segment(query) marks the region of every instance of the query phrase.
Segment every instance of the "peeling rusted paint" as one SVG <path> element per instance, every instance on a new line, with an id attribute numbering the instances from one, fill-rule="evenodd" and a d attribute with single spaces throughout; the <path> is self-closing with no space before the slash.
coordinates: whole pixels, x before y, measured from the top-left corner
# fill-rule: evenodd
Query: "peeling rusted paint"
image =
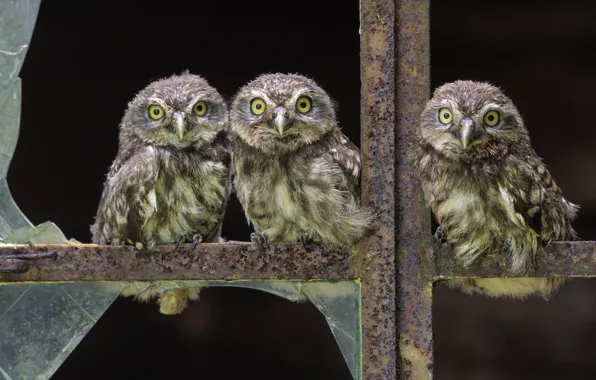
<path id="1" fill-rule="evenodd" d="M 26 262 L 28 266 L 26 273 L 3 273 L 0 277 L 0 282 L 49 281 L 185 280 L 287 279 L 305 280 L 316 279 L 357 279 L 356 273 L 352 266 L 349 253 L 334 248 L 313 246 L 306 251 L 302 246 L 294 244 L 273 244 L 266 250 L 260 252 L 253 245 L 241 243 L 211 244 L 199 244 L 191 254 L 191 244 L 181 245 L 177 252 L 172 245 L 158 246 L 155 250 L 148 252 L 139 251 L 133 247 L 124 247 L 89 245 L 25 245 L 0 247 L 0 269 L 3 263 L 11 263 L 15 260 Z"/>
<path id="2" fill-rule="evenodd" d="M 364 379 L 428 378 L 432 372 L 432 337 L 431 302 L 429 288 L 432 271 L 427 260 L 421 260 L 421 255 L 426 258 L 431 254 L 431 246 L 425 238 L 430 230 L 430 214 L 426 211 L 419 185 L 406 158 L 411 135 L 418 117 L 429 95 L 429 1 L 408 0 L 404 1 L 361 0 L 361 56 L 362 140 L 363 172 L 362 185 L 363 201 L 377 211 L 377 234 L 370 238 L 363 250 L 373 258 L 363 278 L 363 359 Z M 408 336 L 408 351 L 398 359 L 398 336 Z M 414 366 L 406 356 L 415 351 L 425 358 L 423 366 Z"/>
<path id="3" fill-rule="evenodd" d="M 596 241 L 565 241 L 552 243 L 547 247 L 539 251 L 536 258 L 536 271 L 530 275 L 534 277 L 596 277 Z M 443 244 L 438 251 L 435 260 L 436 272 L 434 276 L 436 280 L 441 279 L 468 277 L 496 278 L 515 277 L 520 277 L 510 271 L 506 255 L 494 254 L 486 255 L 480 258 L 474 263 L 467 267 L 460 265 L 454 258 L 454 254 L 449 244 Z"/>

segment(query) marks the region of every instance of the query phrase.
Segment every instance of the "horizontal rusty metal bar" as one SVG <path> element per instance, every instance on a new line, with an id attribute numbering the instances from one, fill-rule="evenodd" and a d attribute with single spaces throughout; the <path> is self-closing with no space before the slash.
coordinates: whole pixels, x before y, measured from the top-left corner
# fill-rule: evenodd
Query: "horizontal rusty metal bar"
<path id="1" fill-rule="evenodd" d="M 306 251 L 301 245 L 291 244 L 272 244 L 267 250 L 259 251 L 252 245 L 244 243 L 232 243 L 216 244 L 206 243 L 197 245 L 194 251 L 190 252 L 191 244 L 181 245 L 177 251 L 173 245 L 159 246 L 149 252 L 140 251 L 130 246 L 101 246 L 89 244 L 73 245 L 1 245 L 0 250 L 0 267 L 14 265 L 27 265 L 20 268 L 23 273 L 0 273 L 0 282 L 50 281 L 175 280 L 223 280 L 256 279 L 316 280 L 356 279 L 357 275 L 348 252 L 323 246 L 314 246 Z"/>
<path id="2" fill-rule="evenodd" d="M 532 277 L 596 277 L 596 241 L 566 241 L 562 242 L 554 242 L 539 252 L 536 258 L 536 270 Z M 495 254 L 486 256 L 479 259 L 473 264 L 468 267 L 463 267 L 456 262 L 451 247 L 447 244 L 443 244 L 440 248 L 436 246 L 435 257 L 436 269 L 435 280 L 451 278 L 474 277 L 486 278 L 501 277 L 520 277 L 513 274 L 508 270 L 507 259 L 504 255 Z"/>

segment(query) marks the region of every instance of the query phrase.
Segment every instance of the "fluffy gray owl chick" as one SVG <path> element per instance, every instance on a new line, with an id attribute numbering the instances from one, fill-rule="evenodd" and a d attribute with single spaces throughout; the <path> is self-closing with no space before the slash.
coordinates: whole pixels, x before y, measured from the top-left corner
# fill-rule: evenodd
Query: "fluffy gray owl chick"
<path id="1" fill-rule="evenodd" d="M 120 125 L 119 151 L 108 173 L 95 222 L 91 229 L 93 242 L 97 244 L 132 245 L 149 250 L 158 244 L 171 244 L 183 241 L 206 242 L 219 242 L 223 218 L 231 190 L 231 142 L 227 133 L 229 122 L 227 106 L 220 94 L 201 77 L 187 73 L 153 82 L 139 93 L 129 104 Z M 165 292 L 160 299 L 161 311 L 168 314 L 182 311 L 186 303 L 187 291 Z M 155 293 L 143 291 L 140 297 L 149 299 Z"/>
<path id="2" fill-rule="evenodd" d="M 522 119 L 512 101 L 491 84 L 469 81 L 456 81 L 437 88 L 421 115 L 416 141 L 411 151 L 413 164 L 421 180 L 425 197 L 440 225 L 440 234 L 452 244 L 458 261 L 467 266 L 484 254 L 507 254 L 512 272 L 526 276 L 532 273 L 539 243 L 576 238 L 571 222 L 579 208 L 564 199 L 561 191 L 531 146 L 530 138 Z M 496 297 L 505 296 L 522 298 L 532 293 L 537 293 L 547 297 L 562 283 L 561 279 L 520 278 L 516 279 L 477 279 L 449 281 L 449 285 L 462 288 L 467 293 L 476 292 Z"/>
<path id="3" fill-rule="evenodd" d="M 361 207 L 359 196 L 359 180 L 361 163 L 359 151 L 340 130 L 336 121 L 334 106 L 330 97 L 313 81 L 300 75 L 268 74 L 257 78 L 240 89 L 231 106 L 231 127 L 234 150 L 235 189 L 248 219 L 257 231 L 250 238 L 258 247 L 267 242 L 300 242 L 305 245 L 311 242 L 350 246 L 362 237 L 368 229 L 371 219 L 370 213 Z"/>

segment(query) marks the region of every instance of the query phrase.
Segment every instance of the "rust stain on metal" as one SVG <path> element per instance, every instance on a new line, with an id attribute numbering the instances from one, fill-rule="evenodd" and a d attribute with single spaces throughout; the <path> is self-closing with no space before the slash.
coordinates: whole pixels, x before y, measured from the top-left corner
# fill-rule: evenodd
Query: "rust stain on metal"
<path id="1" fill-rule="evenodd" d="M 433 359 L 428 357 L 428 353 L 424 353 L 418 349 L 418 348 L 411 344 L 406 334 L 401 334 L 399 349 L 402 360 L 407 362 L 408 364 L 407 368 L 403 368 L 400 377 L 403 378 L 409 378 L 413 380 L 428 380 L 432 378 L 432 373 L 431 371 L 432 367 L 428 361 Z"/>
<path id="2" fill-rule="evenodd" d="M 362 275 L 363 378 L 367 380 L 384 380 L 395 379 L 397 375 L 396 280 L 395 255 L 395 147 L 395 5 L 393 1 L 383 0 L 361 0 L 361 151 L 363 164 L 362 179 L 362 198 L 364 203 L 376 212 L 375 234 L 358 246 L 359 256 L 371 259 Z"/>
<path id="3" fill-rule="evenodd" d="M 29 264 L 26 260 L 22 260 L 13 258 L 8 258 L 0 260 L 0 273 L 22 273 L 26 272 L 29 268 Z"/>
<path id="4" fill-rule="evenodd" d="M 261 252 L 252 245 L 242 243 L 206 244 L 198 245 L 192 253 L 189 244 L 183 245 L 176 251 L 172 245 L 160 246 L 149 252 L 139 251 L 133 247 L 100 246 L 96 245 L 20 245 L 15 247 L 9 246 L 0 248 L 0 269 L 3 263 L 12 263 L 16 260 L 27 263 L 28 267 L 25 273 L 3 273 L 0 277 L 0 282 L 49 281 L 183 280 L 291 279 L 327 279 L 332 280 L 357 278 L 349 253 L 335 248 L 323 246 L 305 250 L 302 246 L 294 244 L 276 244 Z M 35 260 L 21 260 L 13 257 L 35 257 Z"/>
<path id="5" fill-rule="evenodd" d="M 432 372 L 432 325 L 430 292 L 426 290 L 430 285 L 432 271 L 428 267 L 431 248 L 425 239 L 430 229 L 430 213 L 425 209 L 420 187 L 406 157 L 411 135 L 418 117 L 429 95 L 429 1 L 408 0 L 395 2 L 382 0 L 363 0 L 361 4 L 361 51 L 362 145 L 363 169 L 362 185 L 363 201 L 377 211 L 377 233 L 367 241 L 360 253 L 372 256 L 372 262 L 362 279 L 363 367 L 364 378 L 378 380 L 418 378 L 428 378 Z M 398 360 L 398 336 L 408 336 L 407 350 Z M 415 361 L 416 365 L 409 359 L 414 351 L 418 353 L 417 357 L 427 359 Z"/>
<path id="6" fill-rule="evenodd" d="M 430 286 L 432 272 L 428 258 L 432 250 L 425 238 L 430 230 L 430 213 L 426 210 L 420 188 L 406 157 L 411 135 L 418 117 L 429 95 L 429 1 L 408 0 L 395 2 L 382 0 L 363 0 L 361 4 L 361 24 L 362 142 L 363 171 L 362 184 L 363 201 L 377 211 L 377 233 L 367 241 L 360 253 L 372 256 L 372 262 L 362 279 L 363 299 L 363 364 L 364 378 L 379 380 L 417 378 L 428 378 L 432 372 L 432 325 L 430 292 L 426 289 Z M 408 336 L 408 350 L 398 359 L 398 336 Z M 426 360 L 415 362 L 425 364 L 414 366 L 409 358 L 414 351 Z"/>
<path id="7" fill-rule="evenodd" d="M 397 125 L 396 148 L 397 180 L 395 196 L 397 200 L 396 231 L 397 251 L 397 293 L 398 329 L 401 343 L 407 338 L 408 345 L 400 344 L 399 379 L 431 379 L 433 366 L 432 305 L 430 286 L 433 271 L 431 259 L 432 249 L 429 238 L 430 226 L 430 213 L 426 207 L 420 185 L 407 157 L 412 138 L 421 112 L 429 97 L 430 85 L 429 0 L 403 0 L 397 2 L 396 17 L 397 62 L 396 83 L 396 119 Z M 416 353 L 416 362 L 410 359 L 412 351 Z"/>
<path id="8" fill-rule="evenodd" d="M 531 277 L 596 277 L 596 241 L 565 241 L 563 242 L 554 242 L 544 249 L 540 250 L 536 258 L 536 269 Z M 467 267 L 460 265 L 455 261 L 453 252 L 448 244 L 443 244 L 437 251 L 435 262 L 436 271 L 434 279 L 442 279 L 468 277 L 495 278 L 520 277 L 510 272 L 506 256 L 499 254 L 491 254 L 481 257 L 473 264 Z"/>
<path id="9" fill-rule="evenodd" d="M 29 260 L 33 260 L 37 259 L 46 258 L 53 256 L 54 254 L 45 252 L 39 253 L 25 253 L 19 252 L 15 247 L 17 246 L 7 246 L 9 250 L 13 250 L 9 253 L 0 255 L 0 273 L 22 273 L 26 272 L 30 269 Z"/>

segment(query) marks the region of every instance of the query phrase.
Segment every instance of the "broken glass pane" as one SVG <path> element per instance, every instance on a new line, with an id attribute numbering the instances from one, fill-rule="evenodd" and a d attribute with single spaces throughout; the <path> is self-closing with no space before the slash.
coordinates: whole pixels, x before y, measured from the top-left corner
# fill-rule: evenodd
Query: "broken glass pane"
<path id="1" fill-rule="evenodd" d="M 16 205 L 10 193 L 6 180 L 6 174 L 15 149 L 17 140 L 20 120 L 20 80 L 17 79 L 12 86 L 4 91 L 0 80 L 0 101 L 4 101 L 0 106 L 0 236 L 4 236 L 6 232 L 14 228 L 22 228 L 32 225 L 21 212 Z M 0 73 L 2 73 L 2 67 L 0 67 Z"/>
<path id="2" fill-rule="evenodd" d="M 65 283 L 63 284 L 21 284 L 0 286 L 0 371 L 6 379 L 49 379 L 67 357 L 93 326 L 121 291 L 123 284 L 99 283 Z"/>
<path id="3" fill-rule="evenodd" d="M 15 284 L 0 284 L 0 373 L 4 379 L 48 379 L 74 348 L 123 289 L 124 283 Z M 0 4 L 0 237 L 7 243 L 70 243 L 57 226 L 49 222 L 34 227 L 16 205 L 10 193 L 6 178 L 11 160 L 16 147 L 19 132 L 21 105 L 21 83 L 18 77 L 31 37 L 41 0 L 2 0 Z"/>
<path id="4" fill-rule="evenodd" d="M 21 84 L 18 75 L 28 47 L 40 4 L 40 0 L 8 0 L 0 3 L 0 236 L 4 237 L 6 233 L 12 229 L 23 228 L 32 225 L 20 211 L 11 197 L 6 181 L 6 177 L 9 165 L 16 147 L 18 136 L 20 120 L 21 94 Z"/>
<path id="5" fill-rule="evenodd" d="M 358 380 L 362 378 L 361 367 L 361 313 L 360 283 L 349 281 L 330 282 L 304 282 L 302 288 L 302 293 L 306 295 L 311 302 L 317 307 L 326 318 L 327 322 L 346 361 L 354 379 Z"/>
<path id="6" fill-rule="evenodd" d="M 18 75 L 26 54 L 31 38 L 41 0 L 5 0 L 0 3 L 0 104 L 4 104 L 7 93 L 12 87 Z"/>
<path id="7" fill-rule="evenodd" d="M 361 353 L 361 312 L 360 283 L 356 281 L 274 281 L 262 280 L 257 281 L 158 281 L 150 284 L 146 282 L 139 283 L 135 281 L 134 285 L 142 288 L 146 291 L 156 291 L 160 293 L 168 290 L 195 287 L 240 287 L 261 290 L 294 302 L 311 301 L 324 315 L 354 379 L 362 380 Z"/>

